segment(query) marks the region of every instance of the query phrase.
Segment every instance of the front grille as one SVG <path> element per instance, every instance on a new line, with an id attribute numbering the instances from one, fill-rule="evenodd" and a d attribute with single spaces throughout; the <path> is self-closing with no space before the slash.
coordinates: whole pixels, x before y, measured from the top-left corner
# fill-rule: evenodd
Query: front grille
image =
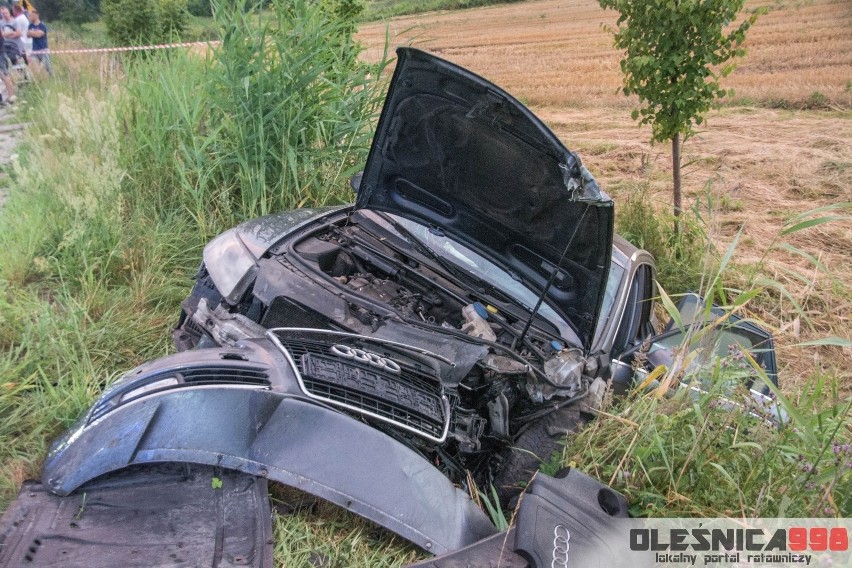
<path id="1" fill-rule="evenodd" d="M 205 330 L 189 317 L 187 317 L 183 325 L 183 329 L 188 332 L 199 337 L 203 336 L 205 334 Z"/>
<path id="2" fill-rule="evenodd" d="M 301 385 L 306 394 L 355 413 L 375 418 L 431 440 L 442 442 L 445 438 L 449 422 L 449 404 L 440 381 L 431 371 L 411 364 L 398 354 L 375 344 L 369 345 L 369 338 L 353 338 L 343 334 L 318 334 L 305 330 L 298 332 L 284 332 L 274 329 L 274 336 L 291 357 L 301 377 Z M 373 364 L 341 355 L 335 346 L 361 350 L 372 357 Z M 387 367 L 381 367 L 383 361 L 390 361 Z"/>
<path id="3" fill-rule="evenodd" d="M 226 367 L 215 366 L 211 367 L 200 367 L 182 370 L 173 374 L 182 378 L 184 383 L 199 384 L 240 384 L 262 386 L 270 386 L 269 376 L 263 369 L 252 367 Z"/>

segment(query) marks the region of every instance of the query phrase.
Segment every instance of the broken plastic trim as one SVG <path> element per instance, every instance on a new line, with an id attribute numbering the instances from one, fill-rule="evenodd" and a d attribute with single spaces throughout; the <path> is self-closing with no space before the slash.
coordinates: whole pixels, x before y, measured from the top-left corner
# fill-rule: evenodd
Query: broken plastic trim
<path id="1" fill-rule="evenodd" d="M 380 525 L 435 555 L 465 547 L 497 531 L 466 492 L 454 486 L 437 468 L 413 450 L 374 427 L 303 395 L 283 354 L 269 339 L 243 341 L 238 348 L 242 360 L 227 360 L 228 366 L 262 367 L 269 375 L 271 388 L 231 385 L 195 387 L 178 386 L 151 393 L 127 402 L 91 420 L 93 409 L 53 444 L 45 462 L 42 481 L 53 493 L 65 496 L 93 478 L 134 465 L 161 462 L 184 462 L 217 466 L 267 478 L 304 491 L 331 502 Z M 118 393 L 148 383 L 152 376 L 186 366 L 222 364 L 222 354 L 234 355 L 234 348 L 213 348 L 180 353 L 147 364 L 127 374 L 106 392 L 94 408 Z"/>

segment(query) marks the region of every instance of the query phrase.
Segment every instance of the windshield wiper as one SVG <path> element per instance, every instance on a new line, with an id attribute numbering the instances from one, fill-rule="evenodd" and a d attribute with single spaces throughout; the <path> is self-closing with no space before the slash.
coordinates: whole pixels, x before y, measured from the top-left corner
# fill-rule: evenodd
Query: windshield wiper
<path id="1" fill-rule="evenodd" d="M 401 224 L 391 217 L 382 213 L 378 215 L 410 243 L 418 253 L 434 261 L 446 272 L 453 276 L 454 282 L 457 286 L 463 287 L 473 284 L 484 291 L 500 292 L 495 288 L 489 283 L 468 272 L 464 271 L 456 265 L 445 258 L 434 250 L 427 244 Z"/>

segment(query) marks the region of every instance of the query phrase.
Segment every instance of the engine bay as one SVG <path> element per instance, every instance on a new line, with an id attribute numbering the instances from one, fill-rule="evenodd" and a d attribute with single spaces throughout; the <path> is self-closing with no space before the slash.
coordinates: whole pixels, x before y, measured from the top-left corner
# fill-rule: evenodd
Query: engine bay
<path id="1" fill-rule="evenodd" d="M 373 424 L 421 452 L 455 481 L 464 483 L 471 473 L 477 482 L 490 479 L 497 465 L 492 460 L 496 449 L 508 447 L 531 422 L 585 398 L 590 382 L 582 350 L 567 344 L 551 324 L 539 316 L 530 322 L 529 314 L 494 289 L 441 258 L 399 230 L 394 230 L 375 212 L 356 213 L 339 222 L 310 233 L 293 242 L 288 250 L 289 260 L 307 274 L 323 279 L 324 284 L 346 298 L 349 314 L 374 333 L 380 330 L 385 322 L 376 316 L 377 308 L 391 311 L 399 322 L 435 332 L 455 341 L 461 340 L 484 346 L 483 355 L 466 371 L 463 379 L 446 391 L 452 414 L 447 440 L 440 444 L 402 429 Z"/>
<path id="2" fill-rule="evenodd" d="M 596 400 L 602 383 L 596 357 L 587 357 L 570 327 L 544 302 L 509 271 L 435 229 L 377 211 L 355 209 L 312 224 L 271 247 L 258 261 L 258 275 L 235 302 L 219 295 L 203 265 L 192 295 L 184 304 L 186 319 L 177 330 L 190 346 L 235 345 L 242 340 L 277 334 L 304 396 L 356 418 L 415 451 L 460 487 L 516 487 L 556 449 L 563 435 L 580 423 L 580 407 Z"/>

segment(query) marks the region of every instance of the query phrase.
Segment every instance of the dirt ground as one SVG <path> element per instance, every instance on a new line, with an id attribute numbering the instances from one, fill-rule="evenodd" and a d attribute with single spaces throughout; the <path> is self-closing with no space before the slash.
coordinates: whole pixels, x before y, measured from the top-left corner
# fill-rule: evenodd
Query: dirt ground
<path id="1" fill-rule="evenodd" d="M 723 86 L 737 90 L 733 102 L 709 115 L 707 124 L 685 146 L 685 196 L 688 201 L 704 198 L 709 180 L 715 204 L 708 223 L 712 240 L 723 250 L 744 224 L 736 261 L 746 268 L 761 258 L 769 245 L 793 216 L 816 208 L 852 200 L 852 1 L 815 0 L 807 2 L 775 2 L 750 32 L 747 57 Z M 638 187 L 645 187 L 662 208 L 670 206 L 670 147 L 649 145 L 650 129 L 637 127 L 629 114 L 636 102 L 620 95 L 619 53 L 611 47 L 611 37 L 602 25 L 615 23 L 615 14 L 601 10 L 595 0 L 541 0 L 465 11 L 433 13 L 362 26 L 359 36 L 368 48 L 366 57 L 379 57 L 387 29 L 394 45 L 414 45 L 465 66 L 498 84 L 532 108 L 572 150 L 576 150 L 617 204 Z M 788 299 L 779 297 L 774 305 L 762 307 L 758 314 L 776 332 L 782 381 L 790 392 L 799 392 L 816 368 L 840 375 L 842 388 L 852 393 L 852 347 L 800 348 L 794 344 L 827 336 L 852 337 L 852 224 L 842 221 L 811 228 L 783 239 L 817 258 L 831 274 L 821 272 L 799 256 L 776 250 L 768 255 L 767 275 L 785 284 L 807 317 L 797 316 Z M 765 3 L 749 2 L 751 8 Z"/>

